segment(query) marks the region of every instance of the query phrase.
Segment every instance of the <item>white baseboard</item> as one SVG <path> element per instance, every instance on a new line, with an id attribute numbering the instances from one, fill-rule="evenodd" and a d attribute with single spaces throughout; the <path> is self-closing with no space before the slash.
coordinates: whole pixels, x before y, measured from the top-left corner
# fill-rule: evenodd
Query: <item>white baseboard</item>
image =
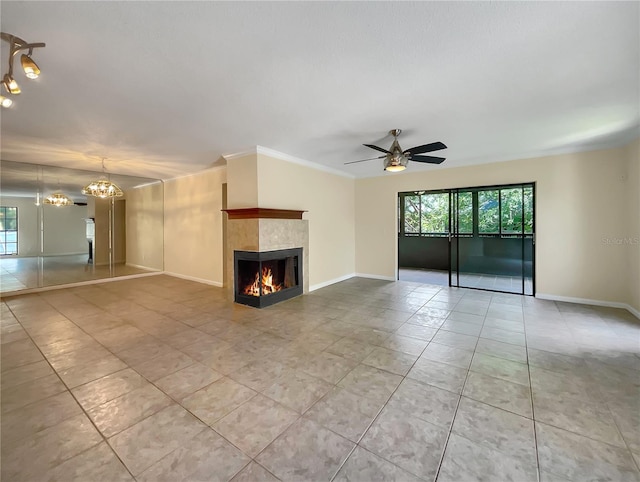
<path id="1" fill-rule="evenodd" d="M 162 272 L 162 270 L 158 270 L 147 266 L 130 263 L 125 263 L 125 265 L 131 267 L 135 268 L 148 270 Z"/>
<path id="2" fill-rule="evenodd" d="M 311 292 L 339 282 L 344 281 L 353 277 L 357 275 L 355 273 L 351 273 L 346 275 L 336 278 L 323 282 L 315 284 L 309 287 L 309 292 Z"/>
<path id="3" fill-rule="evenodd" d="M 201 283 L 213 286 L 223 288 L 223 283 L 191 276 L 181 274 L 167 271 L 164 271 L 163 274 L 183 279 L 187 280 Z"/>
<path id="4" fill-rule="evenodd" d="M 79 252 L 75 252 L 55 253 L 44 253 L 40 256 L 44 257 L 48 257 L 67 256 L 72 256 L 85 255 L 89 255 L 88 251 L 83 251 Z"/>
<path id="5" fill-rule="evenodd" d="M 535 296 L 537 298 L 546 300 L 582 304 L 607 307 L 620 308 L 625 309 L 640 319 L 640 310 L 638 310 L 626 303 L 600 300 L 587 299 L 583 298 L 571 297 L 562 296 L 538 292 Z"/>
<path id="6" fill-rule="evenodd" d="M 363 273 L 356 273 L 355 275 L 356 277 L 360 277 L 374 279 L 390 281 L 396 281 L 398 280 L 394 277 L 384 276 L 380 275 Z"/>
<path id="7" fill-rule="evenodd" d="M 162 270 L 155 272 L 119 276 L 108 278 L 97 279 L 78 282 L 65 284 L 48 286 L 36 288 L 25 289 L 0 293 L 0 298 L 36 293 L 54 290 L 78 287 L 103 283 L 109 282 L 113 282 L 150 276 L 154 276 L 163 274 Z"/>

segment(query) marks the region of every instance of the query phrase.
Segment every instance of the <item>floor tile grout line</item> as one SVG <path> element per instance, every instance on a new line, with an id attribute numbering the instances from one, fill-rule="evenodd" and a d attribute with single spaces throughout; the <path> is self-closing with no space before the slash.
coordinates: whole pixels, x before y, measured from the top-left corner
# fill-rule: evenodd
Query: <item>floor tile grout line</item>
<path id="1" fill-rule="evenodd" d="M 133 424 L 113 434 L 111 437 L 107 438 L 96 425 L 82 405 L 75 396 L 72 391 L 60 376 L 58 372 L 50 363 L 48 359 L 40 349 L 27 330 L 23 328 L 33 343 L 40 352 L 47 363 L 51 368 L 70 394 L 74 399 L 87 418 L 97 431 L 111 450 L 130 474 L 135 478 L 128 467 L 113 448 L 109 442 L 109 438 L 110 438 L 149 418 L 165 408 L 165 407 L 137 421 Z M 157 386 L 153 382 L 143 375 L 139 373 L 125 361 L 118 357 L 116 352 L 114 352 L 109 348 L 103 345 L 90 334 L 84 330 L 82 326 L 79 325 L 65 315 L 55 306 L 51 304 L 47 299 L 42 300 L 52 307 L 56 311 L 76 326 L 89 337 L 102 346 L 110 353 L 124 363 L 127 367 L 135 372 L 149 383 L 161 391 L 166 396 L 178 405 L 220 436 L 229 443 L 239 450 L 244 454 L 244 452 L 237 447 L 230 441 L 226 439 L 223 435 L 219 433 L 212 427 L 202 420 L 176 400 Z M 104 377 L 99 377 L 91 380 L 77 386 L 81 386 L 98 380 Z M 147 333 L 147 335 L 151 336 L 164 344 L 162 340 L 153 335 Z M 89 302 L 98 308 L 103 311 L 108 311 L 101 307 L 93 303 Z M 110 400 L 112 401 L 122 396 L 132 392 L 132 391 L 120 395 L 114 399 Z M 12 313 L 18 322 L 22 325 L 13 311 Z M 123 369 L 104 376 L 108 376 L 123 370 Z M 175 451 L 175 450 L 160 459 L 161 460 Z M 248 400 L 242 403 L 245 404 Z M 228 375 L 222 375 L 225 377 Z M 90 447 L 91 448 L 96 447 L 94 446 Z M 155 463 L 160 462 L 158 461 L 154 462 Z"/>
<path id="2" fill-rule="evenodd" d="M 528 346 L 529 345 L 525 344 L 525 349 L 527 349 L 527 363 L 529 366 L 530 367 L 529 363 L 528 354 Z M 529 369 L 529 383 L 531 383 L 531 372 Z M 469 376 L 469 370 L 467 370 L 467 376 L 465 379 L 465 383 L 466 385 L 466 381 Z M 427 343 L 427 347 L 431 342 L 431 341 Z M 476 350 L 477 348 L 477 343 L 479 342 L 476 342 Z M 486 320 L 486 315 L 485 317 L 485 322 Z M 581 436 L 583 435 L 577 434 Z M 614 366 L 613 363 L 612 366 Z M 460 398 L 462 396 L 461 394 Z M 436 332 L 438 331 L 437 329 Z M 385 405 L 386 407 L 386 402 Z M 537 447 L 537 442 L 536 445 Z M 589 438 L 588 436 L 587 438 Z M 46 360 L 46 357 L 45 358 Z M 460 399 L 459 400 L 460 402 Z M 625 441 L 626 443 L 626 440 Z"/>
<path id="3" fill-rule="evenodd" d="M 53 371 L 82 412 L 82 413 L 91 424 L 102 439 L 102 441 L 106 444 L 128 473 L 135 479 L 134 475 L 109 443 L 108 440 L 93 421 L 75 395 L 59 374 L 51 364 L 40 348 L 33 339 L 30 333 L 25 329 L 26 333 L 36 348 L 41 354 L 46 362 Z M 56 464 L 54 467 L 60 466 L 63 463 L 74 458 L 79 455 L 99 445 L 99 442 L 83 451 Z M 18 322 L 22 325 L 22 324 L 11 308 L 7 305 Z M 48 301 L 44 300 L 58 312 L 62 314 L 59 310 L 51 305 Z M 71 418 L 70 417 L 56 424 L 56 425 Z"/>
<path id="4" fill-rule="evenodd" d="M 332 482 L 339 473 L 342 468 L 347 462 L 358 446 L 366 451 L 366 448 L 360 446 L 361 441 L 363 440 L 367 433 L 379 417 L 382 412 L 387 406 L 389 402 L 400 386 L 406 378 L 406 376 L 417 362 L 431 342 L 429 340 L 409 369 L 405 375 L 401 375 L 402 379 L 398 384 L 393 391 L 388 397 L 371 421 L 364 430 L 356 442 L 354 446 L 347 455 L 340 465 L 336 470 L 333 476 L 331 477 L 330 482 Z M 404 469 L 391 461 L 386 459 L 380 455 L 374 454 L 379 457 L 397 467 L 411 474 L 408 470 Z M 348 372 L 340 381 L 346 377 L 350 372 Z M 419 311 L 422 307 L 415 311 Z M 442 290 L 438 290 L 439 293 Z M 434 298 L 432 296 L 430 299 Z M 359 366 L 361 363 L 359 361 Z M 390 371 L 386 373 L 391 373 Z M 392 375 L 397 375 L 396 373 Z M 417 476 L 419 478 L 423 478 L 418 476 Z M 348 389 L 344 389 L 348 391 Z"/>
<path id="5" fill-rule="evenodd" d="M 636 459 L 630 446 L 627 440 L 627 437 L 625 437 L 620 429 L 620 426 L 613 413 L 608 403 L 605 403 L 607 410 L 611 416 L 611 418 L 623 441 L 627 450 L 631 456 L 631 458 L 637 469 L 640 473 L 640 459 Z"/>
<path id="6" fill-rule="evenodd" d="M 534 444 L 536 460 L 536 471 L 537 481 L 541 482 L 541 472 L 539 450 L 538 444 L 537 429 L 535 413 L 534 399 L 533 394 L 534 390 L 531 376 L 531 372 L 529 360 L 529 352 L 527 339 L 526 328 L 524 333 L 525 341 L 525 350 L 527 366 L 527 371 L 529 380 L 530 394 L 530 399 L 532 414 L 533 428 Z"/>
<path id="7" fill-rule="evenodd" d="M 164 391 L 153 382 L 143 375 L 139 373 L 125 361 L 121 360 L 127 365 L 127 367 L 137 373 L 149 383 L 162 392 L 166 396 L 183 409 L 191 415 L 198 420 L 207 428 L 208 428 L 214 432 L 228 443 L 234 447 L 250 459 L 248 463 L 235 474 L 233 476 L 237 475 L 241 471 L 255 459 L 247 454 L 238 447 L 215 429 L 215 428 L 208 424 L 194 413 L 186 407 L 179 401 L 175 399 L 169 394 Z M 168 407 L 163 407 L 163 408 L 137 421 L 133 424 L 131 426 L 127 427 L 113 435 L 112 437 L 120 433 L 145 420 L 158 413 L 162 410 Z M 218 420 L 220 420 L 229 414 L 255 397 L 255 396 L 260 393 L 256 391 L 256 394 L 249 399 L 245 401 L 239 406 L 230 411 Z M 155 464 L 159 462 L 173 453 L 181 447 L 179 447 L 162 457 L 156 461 L 150 466 L 144 469 L 146 470 Z M 156 339 L 161 343 L 166 344 L 162 340 L 155 336 L 147 333 L 150 337 L 151 336 Z M 115 450 L 111 446 L 106 438 L 105 440 L 113 452 L 115 453 Z M 127 469 L 131 473 L 128 468 L 116 453 L 116 455 Z M 111 351 L 109 348 L 105 347 L 112 354 L 117 357 L 117 354 Z M 220 378 L 229 378 L 228 376 L 221 373 L 222 377 Z M 87 416 L 92 423 L 93 422 L 87 413 Z M 98 429 L 99 434 L 104 437 L 102 433 Z M 197 360 L 193 359 L 197 363 L 202 363 Z M 97 307 L 104 311 L 105 308 Z M 178 322 L 180 320 L 174 320 Z M 93 337 L 89 333 L 89 336 Z M 103 378 L 101 377 L 96 380 Z M 216 382 L 212 382 L 212 384 L 215 383 Z M 126 393 L 131 393 L 130 391 Z M 196 329 L 193 326 L 192 328 Z M 93 339 L 97 342 L 97 340 Z M 207 386 L 211 385 L 211 384 L 207 385 Z M 72 321 L 74 320 L 69 320 Z M 116 373 L 118 372 L 113 372 Z M 174 373 L 176 372 L 171 372 Z M 91 382 L 86 382 L 89 383 Z M 246 387 L 249 388 L 251 387 Z M 115 397 L 118 398 L 120 397 Z"/>
<path id="8" fill-rule="evenodd" d="M 463 384 L 460 390 L 459 396 L 453 416 L 451 420 L 450 425 L 444 445 L 442 450 L 436 473 L 434 477 L 433 481 L 436 482 L 441 472 L 442 466 L 450 438 L 453 431 L 454 424 L 462 399 L 464 392 L 469 376 L 471 372 L 471 361 L 469 367 L 467 370 Z M 478 342 L 479 344 L 480 337 L 477 337 L 476 344 L 473 351 L 475 357 Z M 486 319 L 486 314 L 485 314 L 482 325 L 484 328 L 484 323 Z M 473 355 L 472 358 L 473 361 Z"/>

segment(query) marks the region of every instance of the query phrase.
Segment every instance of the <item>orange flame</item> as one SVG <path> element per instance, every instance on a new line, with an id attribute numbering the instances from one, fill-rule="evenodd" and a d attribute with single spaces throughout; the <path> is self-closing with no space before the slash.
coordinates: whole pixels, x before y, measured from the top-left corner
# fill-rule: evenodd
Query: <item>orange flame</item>
<path id="1" fill-rule="evenodd" d="M 270 294 L 282 290 L 282 284 L 273 284 L 273 274 L 271 269 L 263 266 L 262 271 L 262 277 L 257 271 L 256 273 L 254 282 L 250 285 L 246 286 L 243 291 L 244 295 L 256 296 L 260 296 L 260 284 L 262 287 L 262 295 Z"/>

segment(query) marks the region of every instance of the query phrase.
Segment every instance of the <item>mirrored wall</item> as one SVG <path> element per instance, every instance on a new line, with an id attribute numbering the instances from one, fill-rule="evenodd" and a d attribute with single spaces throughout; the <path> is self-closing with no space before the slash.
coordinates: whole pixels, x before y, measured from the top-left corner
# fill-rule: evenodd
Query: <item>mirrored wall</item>
<path id="1" fill-rule="evenodd" d="M 0 161 L 0 290 L 3 294 L 28 289 L 159 271 L 163 271 L 163 184 L 160 180 L 71 169 L 48 166 Z M 100 179 L 108 179 L 123 191 L 123 196 L 102 198 L 82 194 L 82 188 Z M 58 205 L 50 203 L 53 194 L 65 196 L 68 201 L 55 201 Z"/>

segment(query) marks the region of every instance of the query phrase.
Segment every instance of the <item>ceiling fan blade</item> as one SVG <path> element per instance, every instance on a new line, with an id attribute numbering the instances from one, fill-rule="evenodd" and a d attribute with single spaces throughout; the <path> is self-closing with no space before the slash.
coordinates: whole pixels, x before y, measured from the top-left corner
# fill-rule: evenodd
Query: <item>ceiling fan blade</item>
<path id="1" fill-rule="evenodd" d="M 431 152 L 447 148 L 447 146 L 441 142 L 432 143 L 414 147 L 406 150 L 404 153 L 415 154 L 420 154 L 424 153 Z"/>
<path id="2" fill-rule="evenodd" d="M 344 163 L 345 165 L 350 164 L 362 162 L 378 159 L 381 159 L 386 157 L 386 154 L 385 156 L 381 156 L 373 158 L 361 160 L 348 162 Z"/>
<path id="3" fill-rule="evenodd" d="M 410 161 L 411 161 L 434 164 L 441 164 L 446 158 L 437 157 L 431 156 L 419 156 L 415 155 L 410 157 Z"/>
<path id="4" fill-rule="evenodd" d="M 383 152 L 387 154 L 391 154 L 391 152 L 387 150 L 374 145 L 364 144 L 363 145 L 367 147 L 378 151 Z"/>

